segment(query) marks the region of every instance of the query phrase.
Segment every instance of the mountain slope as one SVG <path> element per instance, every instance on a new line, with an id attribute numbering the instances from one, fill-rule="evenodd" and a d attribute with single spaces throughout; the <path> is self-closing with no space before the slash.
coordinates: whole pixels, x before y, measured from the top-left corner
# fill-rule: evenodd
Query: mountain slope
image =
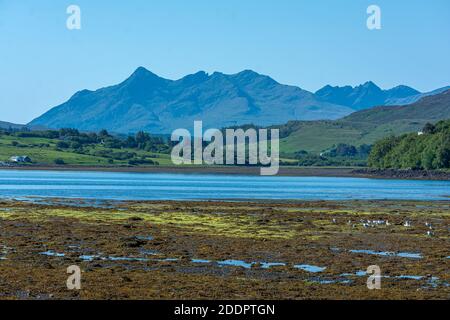
<path id="1" fill-rule="evenodd" d="M 450 118 L 450 89 L 440 94 L 422 98 L 420 101 L 410 105 L 402 106 L 382 106 L 354 113 L 342 119 L 342 121 L 359 122 L 370 122 L 374 124 L 383 124 L 396 121 L 412 120 L 416 121 L 425 120 L 431 120 L 436 121 L 448 118 Z"/>
<path id="2" fill-rule="evenodd" d="M 0 129 L 21 129 L 26 126 L 25 125 L 10 123 L 11 122 L 0 121 Z"/>
<path id="3" fill-rule="evenodd" d="M 203 120 L 204 126 L 217 128 L 248 123 L 253 123 L 263 126 L 284 123 L 290 120 L 338 119 L 349 114 L 354 110 L 347 107 L 322 101 L 316 98 L 314 94 L 293 86 L 282 85 L 269 77 L 248 70 L 232 75 L 227 75 L 217 72 L 211 75 L 201 72 L 174 81 L 161 78 L 140 66 L 126 81 L 117 85 L 93 91 L 84 90 L 77 93 L 66 102 L 52 109 L 29 124 L 32 125 L 43 125 L 50 128 L 70 127 L 88 131 L 96 131 L 103 129 L 119 133 L 128 133 L 143 130 L 153 133 L 169 133 L 178 128 L 192 129 L 194 120 Z"/>
<path id="4" fill-rule="evenodd" d="M 425 97 L 438 94 L 450 89 L 450 87 L 445 87 L 426 93 L 422 93 L 410 87 L 401 85 L 388 90 L 383 90 L 373 83 L 369 81 L 362 85 L 355 87 L 348 86 L 342 87 L 325 86 L 314 94 L 320 99 L 332 103 L 348 106 L 355 110 L 361 110 L 370 108 L 375 106 L 388 105 L 404 105 L 411 104 Z"/>
<path id="5" fill-rule="evenodd" d="M 389 99 L 386 101 L 386 105 L 407 105 L 416 102 L 425 97 L 436 95 L 444 92 L 450 89 L 450 85 L 445 87 L 441 88 L 425 93 L 421 93 L 403 98 Z"/>
<path id="6" fill-rule="evenodd" d="M 391 135 L 398 135 L 409 132 L 416 132 L 421 130 L 427 122 L 435 123 L 440 120 L 450 119 L 450 89 L 440 94 L 426 97 L 413 104 L 405 106 L 395 106 L 389 107 L 383 106 L 357 112 L 337 121 L 315 121 L 311 122 L 293 121 L 279 127 L 282 138 L 280 148 L 285 153 L 293 153 L 303 150 L 314 153 L 319 153 L 339 143 L 345 143 L 357 146 L 364 144 L 371 144 L 383 137 Z"/>

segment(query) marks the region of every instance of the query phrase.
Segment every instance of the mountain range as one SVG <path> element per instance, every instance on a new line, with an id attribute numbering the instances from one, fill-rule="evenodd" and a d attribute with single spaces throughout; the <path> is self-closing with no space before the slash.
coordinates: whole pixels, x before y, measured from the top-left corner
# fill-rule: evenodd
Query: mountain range
<path id="1" fill-rule="evenodd" d="M 281 84 L 268 76 L 259 74 L 249 69 L 236 74 L 229 75 L 218 72 L 208 74 L 202 71 L 176 80 L 170 80 L 162 78 L 140 66 L 129 78 L 119 84 L 94 91 L 84 90 L 77 92 L 66 102 L 51 109 L 46 113 L 30 122 L 30 126 L 43 126 L 56 129 L 66 127 L 75 128 L 86 131 L 98 131 L 102 129 L 118 133 L 132 133 L 142 130 L 157 134 L 167 134 L 178 128 L 191 129 L 195 120 L 202 120 L 205 127 L 221 128 L 251 123 L 261 126 L 266 126 L 285 123 L 291 120 L 335 120 L 346 116 L 357 110 L 380 105 L 405 104 L 411 103 L 430 93 L 424 94 L 412 88 L 401 86 L 388 90 L 382 90 L 371 82 L 357 87 L 335 87 L 327 86 L 313 94 L 298 87 Z"/>
<path id="2" fill-rule="evenodd" d="M 362 85 L 354 87 L 349 86 L 339 87 L 333 87 L 328 85 L 317 91 L 315 95 L 322 100 L 335 104 L 348 106 L 355 110 L 361 110 L 370 108 L 375 106 L 392 105 L 405 105 L 413 103 L 424 97 L 441 93 L 449 89 L 450 89 L 450 86 L 442 88 L 426 93 L 422 93 L 408 86 L 401 85 L 388 90 L 383 90 L 371 81 L 369 81 Z"/>

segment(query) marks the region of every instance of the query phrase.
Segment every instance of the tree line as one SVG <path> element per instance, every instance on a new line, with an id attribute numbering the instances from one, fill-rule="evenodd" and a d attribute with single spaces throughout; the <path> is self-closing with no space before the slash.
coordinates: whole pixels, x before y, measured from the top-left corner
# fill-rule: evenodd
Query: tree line
<path id="1" fill-rule="evenodd" d="M 395 169 L 423 169 L 427 170 L 446 169 L 450 169 L 450 120 L 444 120 L 434 124 L 427 123 L 421 132 L 406 134 L 398 137 L 392 136 L 383 139 L 377 142 L 373 147 L 368 159 L 368 165 L 375 168 L 386 169 L 390 168 Z"/>

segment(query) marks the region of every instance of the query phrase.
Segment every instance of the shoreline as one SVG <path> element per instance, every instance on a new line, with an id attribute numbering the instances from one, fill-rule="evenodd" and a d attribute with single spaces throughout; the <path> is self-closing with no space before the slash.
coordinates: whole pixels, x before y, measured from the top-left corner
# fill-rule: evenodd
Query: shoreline
<path id="1" fill-rule="evenodd" d="M 418 170 L 405 170 L 358 168 L 350 167 L 335 168 L 306 167 L 281 167 L 277 176 L 304 177 L 327 177 L 350 178 L 386 179 L 405 180 L 438 180 L 445 181 L 450 180 L 450 173 L 434 171 Z M 79 166 L 74 166 L 68 165 L 64 166 L 44 165 L 40 166 L 10 166 L 0 167 L 0 170 L 49 171 L 78 171 L 140 173 L 161 173 L 184 174 L 210 174 L 219 175 L 223 174 L 234 175 L 246 175 L 251 176 L 260 175 L 260 167 L 219 167 L 211 166 L 207 167 L 203 166 L 196 167 L 190 166 L 183 167 L 171 166 L 126 167 Z"/>
<path id="2" fill-rule="evenodd" d="M 179 199 L 142 200 L 134 199 L 102 199 L 82 198 L 60 197 L 32 197 L 20 199 L 14 198 L 0 198 L 0 205 L 17 204 L 36 206 L 57 207 L 61 207 L 79 209 L 93 208 L 98 209 L 111 209 L 117 207 L 124 207 L 142 204 L 149 205 L 167 205 L 188 204 L 201 206 L 202 205 L 211 205 L 224 204 L 241 206 L 250 205 L 257 205 L 268 206 L 272 205 L 279 206 L 292 206 L 312 204 L 331 205 L 337 203 L 348 205 L 355 205 L 369 203 L 376 203 L 381 205 L 392 204 L 406 205 L 411 203 L 422 204 L 447 205 L 450 200 L 443 199 L 437 200 L 415 199 L 325 199 L 262 199 Z"/>
<path id="3" fill-rule="evenodd" d="M 117 167 L 95 166 L 78 166 L 68 165 L 62 166 L 44 165 L 40 166 L 16 166 L 0 167 L 0 170 L 49 171 L 87 171 L 108 172 L 143 173 L 165 173 L 188 174 L 211 174 L 246 175 L 260 175 L 260 167 L 246 167 L 206 166 L 153 166 L 131 167 Z M 278 176 L 316 176 L 339 177 L 352 177 L 353 168 L 327 168 L 305 167 L 281 167 Z"/>

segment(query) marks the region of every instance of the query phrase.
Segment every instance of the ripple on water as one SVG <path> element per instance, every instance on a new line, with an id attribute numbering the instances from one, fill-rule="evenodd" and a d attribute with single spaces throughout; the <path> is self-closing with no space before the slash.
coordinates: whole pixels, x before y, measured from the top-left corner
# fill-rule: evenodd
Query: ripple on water
<path id="1" fill-rule="evenodd" d="M 177 258 L 166 258 L 164 259 L 159 259 L 155 261 L 166 262 L 176 262 L 180 260 Z"/>
<path id="2" fill-rule="evenodd" d="M 261 268 L 264 269 L 268 269 L 272 267 L 282 266 L 286 266 L 286 263 L 274 262 L 261 262 L 260 265 L 261 263 Z"/>
<path id="3" fill-rule="evenodd" d="M 380 251 L 368 250 L 362 249 L 360 250 L 349 250 L 349 252 L 354 253 L 360 253 L 372 255 L 386 256 L 391 257 L 398 257 L 416 259 L 421 259 L 423 258 L 421 254 L 419 253 L 402 252 L 396 253 L 397 252 Z"/>
<path id="4" fill-rule="evenodd" d="M 151 241 L 155 239 L 154 238 L 153 236 L 136 236 L 136 239 L 141 240 L 147 241 Z"/>
<path id="5" fill-rule="evenodd" d="M 383 275 L 380 277 L 387 278 L 395 279 L 410 280 L 416 280 L 418 281 L 426 278 L 425 276 L 415 275 L 403 275 L 395 276 Z M 354 276 L 363 277 L 369 275 L 364 271 L 358 271 L 354 273 L 343 273 L 339 275 L 342 277 L 349 277 Z M 431 277 L 428 282 L 431 284 L 435 284 L 439 279 L 440 278 L 435 277 Z"/>
<path id="6" fill-rule="evenodd" d="M 321 267 L 313 265 L 303 264 L 299 265 L 294 265 L 294 268 L 303 270 L 308 272 L 315 273 L 323 272 L 326 268 L 327 267 Z"/>
<path id="7" fill-rule="evenodd" d="M 192 262 L 198 264 L 208 264 L 212 262 L 210 260 L 198 259 L 191 259 Z"/>
<path id="8" fill-rule="evenodd" d="M 84 261 L 92 261 L 97 258 L 99 258 L 99 256 L 95 255 L 82 255 L 78 257 Z"/>
<path id="9" fill-rule="evenodd" d="M 361 271 L 358 271 L 354 273 L 343 273 L 339 275 L 343 277 L 348 277 L 353 276 L 362 277 L 367 275 L 367 272 L 365 271 L 359 270 Z"/>
<path id="10" fill-rule="evenodd" d="M 148 261 L 150 260 L 146 258 L 128 257 L 113 257 L 111 256 L 106 259 L 113 261 Z"/>
<path id="11" fill-rule="evenodd" d="M 407 258 L 418 259 L 422 259 L 422 255 L 419 253 L 411 253 L 405 252 L 401 252 L 397 254 L 397 256 Z"/>
<path id="12" fill-rule="evenodd" d="M 346 279 L 329 279 L 314 277 L 315 278 L 311 278 L 307 279 L 307 281 L 322 284 L 333 284 L 337 283 L 344 284 L 349 284 L 353 282 L 352 280 Z"/>
<path id="13" fill-rule="evenodd" d="M 47 251 L 39 253 L 41 255 L 57 257 L 64 257 L 65 255 L 64 253 L 60 253 L 50 250 Z"/>
<path id="14" fill-rule="evenodd" d="M 244 261 L 240 260 L 226 260 L 222 261 L 218 261 L 217 264 L 221 266 L 235 266 L 242 267 L 246 269 L 250 269 L 254 263 L 248 263 Z"/>
<path id="15" fill-rule="evenodd" d="M 405 279 L 416 280 L 420 280 L 424 278 L 423 276 L 409 275 L 399 275 L 401 276 L 397 276 L 394 278 L 401 279 Z"/>

